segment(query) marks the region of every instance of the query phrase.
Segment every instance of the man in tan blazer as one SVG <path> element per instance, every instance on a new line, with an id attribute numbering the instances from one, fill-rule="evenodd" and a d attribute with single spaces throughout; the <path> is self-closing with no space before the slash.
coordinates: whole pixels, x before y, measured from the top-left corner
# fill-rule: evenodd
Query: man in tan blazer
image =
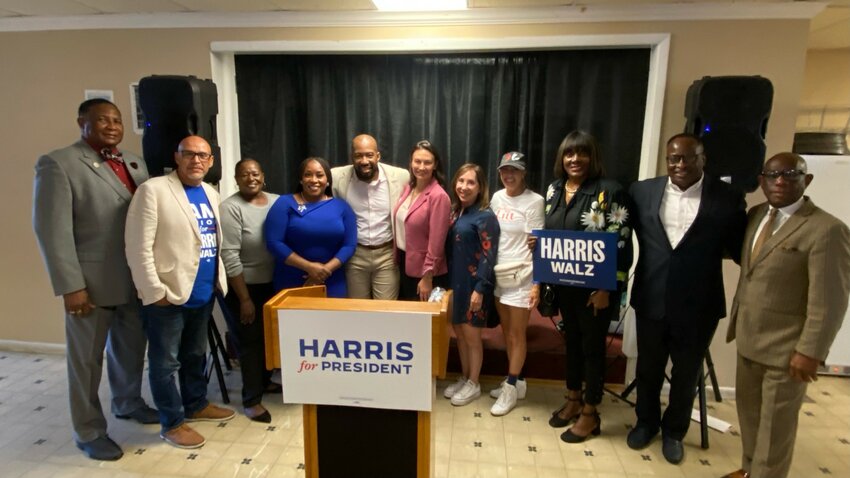
<path id="1" fill-rule="evenodd" d="M 788 476 L 793 454 L 799 411 L 809 382 L 816 380 L 818 366 L 825 359 L 844 318 L 850 292 L 850 232 L 845 224 L 816 206 L 803 192 L 813 179 L 803 158 L 793 153 L 779 153 L 767 161 L 758 180 L 768 201 L 751 209 L 742 254 L 740 278 L 732 309 L 727 341 L 737 340 L 738 357 L 737 364 L 736 396 L 743 448 L 742 468 L 727 477 L 779 478 Z"/>
<path id="2" fill-rule="evenodd" d="M 208 325 L 213 307 L 215 289 L 226 293 L 226 275 L 220 255 L 221 233 L 219 225 L 219 194 L 202 181 L 214 161 L 209 144 L 202 137 L 190 136 L 182 140 L 175 155 L 176 170 L 169 175 L 152 179 L 140 186 L 129 207 L 125 231 L 126 255 L 138 293 L 143 305 L 141 313 L 149 345 L 148 353 L 150 386 L 154 400 L 159 410 L 162 439 L 179 448 L 197 448 L 205 443 L 204 438 L 184 423 L 188 421 L 226 421 L 234 416 L 235 411 L 215 406 L 207 401 L 207 383 L 204 371 Z M 179 372 L 179 392 L 176 380 Z"/>
<path id="3" fill-rule="evenodd" d="M 394 224 L 391 214 L 405 186 L 410 180 L 409 170 L 380 163 L 381 156 L 375 137 L 361 133 L 352 140 L 352 164 L 331 169 L 333 195 L 347 202 L 356 214 L 358 243 L 353 256 L 345 265 L 346 280 L 349 297 L 396 300 L 399 288 L 399 271 L 394 259 Z"/>

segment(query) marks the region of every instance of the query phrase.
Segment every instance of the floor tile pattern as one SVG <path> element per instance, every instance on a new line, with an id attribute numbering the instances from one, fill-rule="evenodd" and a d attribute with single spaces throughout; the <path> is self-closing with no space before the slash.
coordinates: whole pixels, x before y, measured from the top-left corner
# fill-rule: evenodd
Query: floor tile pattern
<path id="1" fill-rule="evenodd" d="M 234 420 L 224 423 L 199 422 L 191 425 L 207 438 L 206 446 L 195 450 L 179 450 L 159 440 L 158 425 L 143 425 L 109 416 L 109 434 L 124 448 L 125 456 L 116 462 L 96 462 L 83 456 L 71 440 L 67 403 L 65 364 L 63 356 L 0 351 L 0 478 L 107 478 L 202 477 L 217 478 L 304 477 L 302 414 L 300 405 L 282 405 L 279 395 L 268 395 L 265 402 L 273 417 L 271 425 L 252 422 L 240 414 Z M 527 397 L 507 416 L 496 418 L 488 412 L 494 401 L 484 392 L 481 398 L 464 407 L 454 407 L 442 397 L 442 389 L 453 381 L 440 381 L 435 406 L 435 476 L 439 478 L 508 478 L 718 477 L 740 467 L 740 445 L 734 401 L 709 402 L 709 414 L 734 424 L 729 434 L 710 430 L 710 449 L 704 450 L 699 447 L 699 426 L 694 422 L 685 441 L 685 462 L 675 467 L 664 460 L 659 439 L 646 449 L 637 452 L 626 447 L 625 438 L 634 420 L 633 408 L 613 394 L 607 394 L 601 407 L 602 435 L 577 445 L 567 445 L 558 438 L 563 429 L 551 429 L 547 423 L 552 411 L 562 404 L 563 391 L 559 383 L 530 381 Z M 791 477 L 850 477 L 850 378 L 823 377 L 809 389 L 808 400 L 804 403 Z M 238 401 L 240 382 L 238 369 L 227 374 L 226 381 L 230 396 Z M 218 383 L 213 379 L 209 388 L 211 400 L 220 402 Z M 498 377 L 482 383 L 482 392 L 498 384 Z M 102 403 L 108 407 L 108 389 L 101 386 Z M 150 394 L 146 384 L 144 395 L 150 403 Z"/>

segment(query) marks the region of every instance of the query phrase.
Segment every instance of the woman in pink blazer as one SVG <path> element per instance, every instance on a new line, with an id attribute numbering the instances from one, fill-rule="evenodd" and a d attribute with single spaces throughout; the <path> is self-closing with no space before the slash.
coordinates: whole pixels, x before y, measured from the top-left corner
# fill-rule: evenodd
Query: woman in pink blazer
<path id="1" fill-rule="evenodd" d="M 429 141 L 423 140 L 416 144 L 411 153 L 410 169 L 411 178 L 394 209 L 396 261 L 400 269 L 400 281 L 399 298 L 403 300 L 418 300 L 427 301 L 435 284 L 445 286 L 444 282 L 447 271 L 445 252 L 445 242 L 450 223 L 450 199 L 444 189 L 445 181 L 439 153 Z"/>

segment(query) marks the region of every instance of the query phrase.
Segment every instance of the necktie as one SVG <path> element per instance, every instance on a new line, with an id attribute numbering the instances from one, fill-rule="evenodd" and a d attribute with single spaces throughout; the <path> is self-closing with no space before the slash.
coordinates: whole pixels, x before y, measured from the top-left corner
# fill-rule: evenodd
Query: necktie
<path id="1" fill-rule="evenodd" d="M 776 208 L 771 208 L 769 212 L 767 220 L 755 241 L 753 247 L 750 258 L 750 264 L 752 264 L 763 246 L 772 235 L 778 211 Z"/>

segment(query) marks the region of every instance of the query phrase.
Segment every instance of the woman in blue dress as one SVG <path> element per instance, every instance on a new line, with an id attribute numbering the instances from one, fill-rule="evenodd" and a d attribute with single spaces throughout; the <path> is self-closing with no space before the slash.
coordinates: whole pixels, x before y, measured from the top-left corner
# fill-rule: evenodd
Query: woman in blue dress
<path id="1" fill-rule="evenodd" d="M 276 290 L 311 285 L 326 285 L 328 297 L 347 297 L 347 292 L 343 264 L 353 256 L 356 245 L 356 217 L 347 202 L 332 197 L 330 166 L 323 158 L 311 157 L 304 160 L 297 169 L 299 181 L 294 194 L 281 196 L 269 211 L 265 224 L 266 245 L 275 260 L 273 283 Z"/>
<path id="2" fill-rule="evenodd" d="M 489 208 L 489 192 L 484 171 L 476 164 L 466 163 L 459 168 L 452 182 L 452 225 L 449 231 L 446 249 L 450 256 L 448 260 L 450 282 L 453 293 L 452 325 L 456 336 L 463 376 L 444 391 L 444 396 L 451 399 L 451 403 L 456 406 L 466 405 L 480 396 L 479 377 L 483 359 L 481 329 L 486 326 L 488 314 L 495 314 L 494 289 L 494 270 L 500 231 L 497 218 Z"/>

